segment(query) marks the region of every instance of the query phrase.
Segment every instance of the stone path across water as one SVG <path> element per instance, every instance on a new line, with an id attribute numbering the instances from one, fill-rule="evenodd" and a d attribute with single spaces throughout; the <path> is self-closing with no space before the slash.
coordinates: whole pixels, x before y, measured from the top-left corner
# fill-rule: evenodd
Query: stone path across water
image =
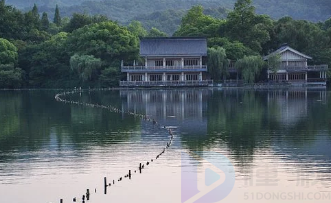
<path id="1" fill-rule="evenodd" d="M 75 89 L 75 90 L 63 92 L 55 95 L 55 101 L 62 102 L 67 104 L 80 105 L 85 106 L 93 108 L 99 108 L 107 110 L 111 112 L 120 113 L 124 113 L 136 117 L 140 118 L 147 122 L 149 122 L 156 126 L 161 130 L 165 130 L 169 133 L 170 138 L 166 145 L 158 155 L 154 156 L 156 161 L 160 156 L 164 154 L 167 149 L 171 146 L 173 141 L 174 135 L 170 127 L 162 126 L 153 118 L 143 114 L 140 114 L 128 111 L 124 111 L 113 106 L 109 105 L 105 105 L 89 103 L 69 100 L 66 100 L 64 97 L 68 95 L 71 95 L 84 92 L 84 90 L 79 89 Z M 120 182 L 124 180 L 123 177 L 131 179 L 132 173 L 137 173 L 138 169 L 140 174 L 143 169 L 151 164 L 155 160 L 151 159 L 144 163 L 140 163 L 138 168 L 132 170 L 128 170 L 128 173 L 124 175 L 117 179 L 113 179 L 111 182 L 107 182 L 107 177 L 104 177 L 104 194 L 107 194 L 107 189 L 113 185 L 117 182 Z M 90 191 L 91 190 L 87 189 L 86 193 L 82 195 L 81 199 L 83 203 L 86 201 L 90 200 Z M 108 89 L 92 89 L 86 90 L 90 92 L 100 90 L 110 90 Z M 79 198 L 73 197 L 72 202 L 77 202 Z M 63 199 L 60 199 L 60 203 L 64 203 Z M 96 188 L 95 191 L 96 193 Z"/>

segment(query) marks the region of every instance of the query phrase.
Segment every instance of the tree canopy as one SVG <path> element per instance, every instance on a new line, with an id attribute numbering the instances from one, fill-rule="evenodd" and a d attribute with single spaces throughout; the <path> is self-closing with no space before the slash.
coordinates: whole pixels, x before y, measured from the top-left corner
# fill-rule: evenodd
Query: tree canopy
<path id="1" fill-rule="evenodd" d="M 235 67 L 240 71 L 244 82 L 249 83 L 253 83 L 255 82 L 257 77 L 260 73 L 262 69 L 264 62 L 260 56 L 245 56 L 245 57 L 239 60 L 235 63 Z"/>
<path id="2" fill-rule="evenodd" d="M 241 42 L 257 53 L 261 52 L 263 44 L 270 40 L 270 35 L 269 33 L 272 28 L 272 21 L 269 16 L 259 15 L 255 14 L 255 8 L 252 4 L 252 0 L 238 0 L 235 4 L 234 10 L 229 13 L 227 20 L 226 26 L 224 27 L 225 31 L 223 31 L 228 38 L 232 40 L 236 40 Z"/>
<path id="3" fill-rule="evenodd" d="M 5 39 L 1 38 L 0 39 L 0 64 L 16 64 L 18 59 L 18 56 L 17 49 L 12 43 Z"/>
<path id="4" fill-rule="evenodd" d="M 74 54 L 74 53 L 81 54 L 92 55 L 102 60 L 107 62 L 109 65 L 114 64 L 119 64 L 121 60 L 132 60 L 138 57 L 138 37 L 129 31 L 125 28 L 112 21 L 108 21 L 106 22 L 97 23 L 85 26 L 72 32 L 68 39 L 68 47 L 69 53 Z"/>
<path id="5" fill-rule="evenodd" d="M 22 80 L 22 73 L 21 69 L 17 68 L 16 68 L 18 57 L 17 48 L 12 43 L 5 39 L 1 38 L 0 39 L 0 87 L 13 88 L 21 87 L 23 81 Z"/>
<path id="6" fill-rule="evenodd" d="M 6 5 L 4 1 L 0 0 L 0 65 L 1 77 L 0 88 L 9 87 L 72 87 L 80 85 L 84 87 L 116 86 L 123 76 L 120 71 L 121 60 L 128 61 L 141 60 L 138 55 L 140 37 L 157 37 L 170 36 L 174 32 L 174 36 L 187 37 L 191 36 L 206 37 L 207 41 L 209 58 L 209 70 L 213 78 L 219 81 L 227 75 L 226 62 L 237 61 L 236 65 L 245 81 L 250 82 L 256 81 L 262 66 L 261 57 L 270 53 L 285 43 L 299 51 L 313 57 L 308 63 L 315 64 L 327 64 L 331 67 L 331 19 L 316 23 L 284 16 L 277 21 L 268 16 L 260 14 L 258 5 L 267 1 L 255 0 L 253 5 L 252 0 L 238 0 L 231 11 L 224 8 L 215 3 L 212 8 L 205 7 L 206 2 L 199 6 L 193 6 L 187 10 L 187 2 L 182 4 L 175 1 L 158 1 L 160 7 L 171 4 L 177 10 L 158 10 L 153 13 L 141 15 L 139 6 L 135 8 L 135 20 L 116 22 L 125 15 L 130 15 L 129 20 L 133 17 L 131 13 L 121 10 L 115 10 L 119 17 L 109 19 L 104 15 L 90 15 L 87 9 L 84 13 L 78 10 L 70 17 L 66 17 L 66 10 L 59 5 L 46 12 L 44 8 L 33 4 L 23 12 L 11 6 Z M 109 2 L 94 2 L 93 6 L 110 5 Z M 150 1 L 139 1 L 139 5 L 150 5 Z M 330 4 L 324 4 L 323 0 L 318 0 L 318 4 L 322 4 L 327 8 Z M 124 8 L 129 7 L 124 2 L 118 1 Z M 312 6 L 312 3 L 306 0 L 300 0 L 305 2 Z M 92 5 L 90 1 L 85 5 Z M 279 0 L 280 4 L 284 1 Z"/>
<path id="7" fill-rule="evenodd" d="M 228 73 L 228 69 L 229 61 L 227 58 L 225 49 L 220 47 L 215 47 L 217 48 L 209 48 L 208 51 L 208 64 L 209 72 L 213 80 L 217 82 L 218 81 L 220 81 L 222 76 L 223 76 L 224 81 Z"/>
<path id="8" fill-rule="evenodd" d="M 201 6 L 193 6 L 182 19 L 182 22 L 179 28 L 174 34 L 174 36 L 198 36 L 213 37 L 217 33 L 220 26 L 225 21 L 216 19 L 203 13 L 203 7 Z"/>
<path id="9" fill-rule="evenodd" d="M 62 25 L 61 24 L 61 18 L 59 10 L 58 5 L 56 5 L 54 17 L 53 22 L 54 23 L 58 26 Z"/>

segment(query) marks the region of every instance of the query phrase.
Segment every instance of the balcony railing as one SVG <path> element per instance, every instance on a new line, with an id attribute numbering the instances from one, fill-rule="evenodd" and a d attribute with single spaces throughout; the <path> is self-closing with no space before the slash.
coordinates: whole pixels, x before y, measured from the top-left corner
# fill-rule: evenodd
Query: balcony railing
<path id="1" fill-rule="evenodd" d="M 308 70 L 322 70 L 327 71 L 328 69 L 328 65 L 326 64 L 321 65 L 309 66 L 308 65 Z"/>
<path id="2" fill-rule="evenodd" d="M 208 86 L 213 84 L 213 81 L 211 80 L 201 80 L 203 81 L 196 80 L 193 80 L 189 81 L 120 81 L 120 86 L 123 87 L 148 87 L 155 86 L 153 87 L 160 86 L 172 86 L 174 87 L 179 86 L 177 87 L 186 86 Z"/>
<path id="3" fill-rule="evenodd" d="M 301 66 L 282 66 L 278 69 L 280 70 L 293 71 L 327 71 L 328 69 L 328 65 L 324 64 L 325 65 L 317 65 Z M 230 66 L 229 68 L 228 66 L 228 72 L 237 72 L 237 70 L 234 66 Z"/>
<path id="4" fill-rule="evenodd" d="M 207 66 L 205 65 L 193 65 L 189 66 L 165 66 L 167 67 L 159 66 L 122 66 L 121 68 L 122 72 L 124 72 L 128 71 L 133 72 L 138 71 L 136 72 L 143 71 L 169 71 L 177 70 L 181 71 L 192 70 L 207 71 Z"/>
<path id="5" fill-rule="evenodd" d="M 328 80 L 325 78 L 309 78 L 308 77 L 307 82 L 325 82 Z"/>
<path id="6" fill-rule="evenodd" d="M 328 65 L 311 65 L 309 66 L 283 66 L 279 69 L 281 70 L 294 71 L 302 71 L 300 70 L 306 71 L 304 70 L 309 71 L 324 71 L 328 70 Z"/>

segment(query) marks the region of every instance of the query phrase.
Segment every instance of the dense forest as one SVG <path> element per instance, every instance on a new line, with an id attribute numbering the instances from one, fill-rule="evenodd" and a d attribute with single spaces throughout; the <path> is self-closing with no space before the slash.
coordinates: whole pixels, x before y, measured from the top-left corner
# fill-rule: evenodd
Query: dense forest
<path id="1" fill-rule="evenodd" d="M 50 18 L 53 18 L 55 5 L 59 5 L 61 17 L 69 17 L 76 13 L 84 13 L 90 15 L 103 15 L 123 25 L 127 25 L 133 20 L 137 20 L 141 22 L 145 29 L 156 28 L 171 35 L 180 25 L 181 19 L 188 9 L 195 5 L 201 5 L 205 8 L 204 13 L 212 16 L 216 18 L 225 18 L 229 10 L 233 9 L 236 0 L 166 0 L 113 0 L 74 0 L 70 1 L 60 0 L 6 0 L 7 4 L 12 5 L 25 11 L 30 10 L 35 2 L 38 6 L 39 12 L 44 12 L 48 13 Z M 252 3 L 255 7 L 258 14 L 266 14 L 274 19 L 278 19 L 284 16 L 289 16 L 295 19 L 299 19 L 308 20 L 313 22 L 324 21 L 328 19 L 331 15 L 331 5 L 328 0 L 317 0 L 313 1 L 303 0 L 294 0 L 290 1 L 284 0 L 253 0 Z"/>
<path id="2" fill-rule="evenodd" d="M 105 15 L 114 20 L 124 23 L 130 21 L 134 18 L 142 14 L 150 14 L 159 11 L 163 11 L 171 9 L 176 10 L 186 10 L 197 4 L 202 5 L 205 9 L 210 8 L 221 7 L 232 10 L 236 0 L 152 0 L 73 0 L 69 1 L 65 0 L 7 0 L 7 3 L 21 9 L 31 8 L 35 2 L 38 5 L 41 12 L 49 12 L 54 9 L 57 4 L 61 10 L 61 15 L 69 17 L 74 13 L 80 12 L 85 12 L 90 15 L 99 14 Z M 266 14 L 270 16 L 275 20 L 287 15 L 295 19 L 303 19 L 316 22 L 319 21 L 324 21 L 331 16 L 331 5 L 329 0 L 294 0 L 290 1 L 286 0 L 253 0 L 253 6 L 255 6 L 258 14 Z"/>
<path id="3" fill-rule="evenodd" d="M 167 36 L 167 34 L 156 28 L 163 21 L 167 22 L 176 21 L 181 18 L 179 26 L 171 29 L 175 29 L 173 36 L 185 37 L 190 36 L 202 36 L 208 38 L 209 70 L 215 81 L 219 80 L 227 75 L 227 64 L 229 60 L 236 60 L 236 65 L 246 82 L 255 82 L 265 65 L 261 57 L 275 50 L 283 43 L 287 43 L 293 48 L 313 57 L 310 63 L 331 65 L 331 19 L 321 22 L 315 23 L 303 20 L 295 20 L 290 17 L 284 17 L 274 21 L 270 16 L 258 14 L 251 0 L 238 0 L 231 11 L 217 7 L 213 9 L 205 9 L 201 6 L 193 6 L 186 12 L 169 11 L 169 14 L 163 17 L 161 13 L 154 13 L 160 23 L 149 21 L 142 15 L 124 26 L 115 20 L 103 15 L 90 15 L 86 13 L 75 13 L 68 18 L 62 16 L 61 8 L 57 7 L 50 13 L 41 12 L 36 4 L 32 9 L 24 12 L 6 4 L 4 0 L 0 0 L 0 88 L 16 88 L 29 87 L 40 88 L 105 87 L 117 86 L 121 78 L 120 67 L 121 60 L 128 61 L 139 60 L 139 40 L 143 37 L 150 37 Z M 148 29 L 144 28 L 140 20 L 150 23 Z M 172 17 L 167 19 L 168 15 Z"/>
<path id="4" fill-rule="evenodd" d="M 186 13 L 188 11 L 184 10 L 168 10 L 164 11 L 158 11 L 151 14 L 142 14 L 134 18 L 133 20 L 141 22 L 141 23 L 145 29 L 150 29 L 154 27 L 168 34 L 168 35 L 172 35 L 179 27 L 181 23 L 181 20 Z M 203 10 L 204 15 L 209 15 L 215 18 L 221 19 L 225 19 L 229 11 L 229 10 L 226 9 L 222 7 L 217 7 L 213 8 L 208 8 Z"/>

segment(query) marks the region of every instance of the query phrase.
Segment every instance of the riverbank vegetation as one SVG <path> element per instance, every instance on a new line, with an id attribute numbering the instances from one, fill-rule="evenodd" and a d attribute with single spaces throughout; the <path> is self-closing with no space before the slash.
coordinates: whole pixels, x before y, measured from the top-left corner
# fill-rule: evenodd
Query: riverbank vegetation
<path id="1" fill-rule="evenodd" d="M 139 60 L 139 40 L 143 37 L 156 37 L 170 36 L 154 27 L 146 30 L 138 18 L 125 27 L 107 16 L 97 15 L 92 16 L 85 13 L 75 13 L 69 18 L 61 18 L 61 11 L 58 7 L 51 13 L 40 13 L 36 4 L 30 11 L 23 12 L 11 6 L 6 5 L 4 0 L 0 0 L 0 88 L 20 88 L 24 87 L 45 88 L 100 87 L 106 87 L 117 86 L 119 80 L 123 77 L 120 72 L 120 61 L 128 61 Z M 183 15 L 180 25 L 172 36 L 185 37 L 203 36 L 208 39 L 209 53 L 218 53 L 222 55 L 213 57 L 217 62 L 210 60 L 210 64 L 221 64 L 208 67 L 215 81 L 220 81 L 227 72 L 224 65 L 231 61 L 237 61 L 236 65 L 244 75 L 245 82 L 253 82 L 257 80 L 264 65 L 260 55 L 265 55 L 275 50 L 282 44 L 287 43 L 295 49 L 313 57 L 312 64 L 328 64 L 331 68 L 331 19 L 324 22 L 315 23 L 303 20 L 295 20 L 289 17 L 285 17 L 275 20 L 266 15 L 257 14 L 251 0 L 238 0 L 235 4 L 234 9 L 228 12 L 226 18 L 209 16 L 202 6 L 194 6 Z M 246 64 L 253 64 L 251 69 L 246 69 Z"/>

